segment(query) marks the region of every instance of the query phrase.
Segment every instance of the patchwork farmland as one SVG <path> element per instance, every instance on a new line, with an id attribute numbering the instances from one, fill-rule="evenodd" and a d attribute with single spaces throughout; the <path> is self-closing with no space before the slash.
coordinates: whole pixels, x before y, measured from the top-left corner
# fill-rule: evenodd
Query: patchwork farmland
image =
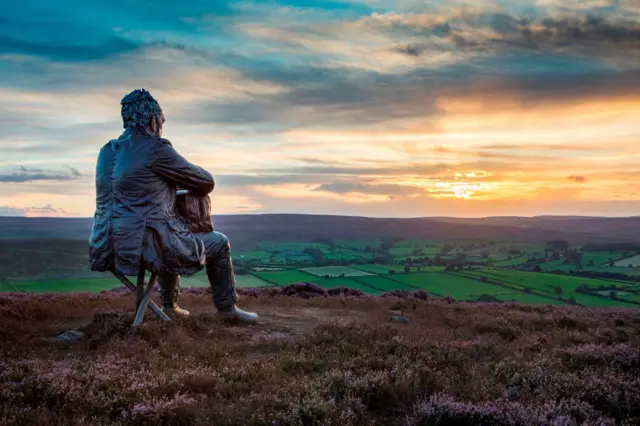
<path id="1" fill-rule="evenodd" d="M 640 257 L 637 253 L 626 250 L 590 251 L 577 247 L 518 243 L 514 242 L 472 241 L 440 242 L 432 240 L 413 239 L 392 241 L 378 238 L 307 242 L 282 242 L 264 241 L 255 244 L 252 250 L 239 250 L 233 254 L 237 286 L 248 288 L 276 286 L 280 287 L 297 283 L 310 283 L 326 289 L 345 287 L 359 290 L 366 295 L 377 295 L 398 290 L 408 292 L 425 291 L 433 298 L 449 297 L 459 301 L 485 301 L 559 305 L 564 304 L 632 308 L 640 307 L 640 269 L 633 266 Z M 30 279 L 11 277 L 0 282 L 0 292 L 97 292 L 119 287 L 119 283 L 107 275 L 84 273 L 78 276 Z M 192 276 L 182 276 L 181 287 L 209 287 L 206 272 L 202 271 Z M 628 262 L 627 267 L 618 266 Z"/>

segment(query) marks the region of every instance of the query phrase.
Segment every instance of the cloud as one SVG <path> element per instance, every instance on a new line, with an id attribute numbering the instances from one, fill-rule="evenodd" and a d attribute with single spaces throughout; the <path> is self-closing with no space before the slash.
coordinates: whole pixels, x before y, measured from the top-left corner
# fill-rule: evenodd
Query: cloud
<path id="1" fill-rule="evenodd" d="M 73 167 L 69 166 L 67 166 L 70 170 L 72 172 L 73 176 L 80 177 L 84 176 L 83 175 L 79 170 Z"/>
<path id="2" fill-rule="evenodd" d="M 588 179 L 584 176 L 576 175 L 571 175 L 573 176 L 569 176 L 568 179 L 573 181 L 577 183 L 583 183 L 587 182 Z"/>
<path id="3" fill-rule="evenodd" d="M 48 40 L 39 40 L 29 41 L 4 33 L 6 34 L 0 37 L 0 54 L 16 54 L 45 57 L 49 59 L 58 60 L 71 61 L 86 60 L 86 61 L 103 59 L 110 56 L 133 51 L 141 47 L 140 45 L 120 37 L 111 37 L 105 40 L 100 40 L 93 44 L 74 43 L 60 44 L 53 44 Z"/>
<path id="4" fill-rule="evenodd" d="M 533 146 L 513 144 L 489 144 L 477 147 L 477 149 L 484 150 L 498 150 L 521 151 L 541 150 L 544 151 L 600 151 L 606 148 L 602 146 L 590 146 L 566 144 L 542 144 Z"/>
<path id="5" fill-rule="evenodd" d="M 511 13 L 478 11 L 472 13 L 453 8 L 413 14 L 383 13 L 338 21 L 337 16 L 294 7 L 276 11 L 262 8 L 259 15 L 253 8 L 225 5 L 219 14 L 211 13 L 211 25 L 202 28 L 202 22 L 210 19 L 196 14 L 206 8 L 201 4 L 188 9 L 173 33 L 173 26 L 153 37 L 142 31 L 126 33 L 140 45 L 135 51 L 126 51 L 97 63 L 74 64 L 27 59 L 7 61 L 0 69 L 1 80 L 16 87 L 27 87 L 50 91 L 86 90 L 88 99 L 95 95 L 95 105 L 115 105 L 109 114 L 116 115 L 118 97 L 112 96 L 141 85 L 150 86 L 170 108 L 173 121 L 258 129 L 273 134 L 293 127 L 308 126 L 351 126 L 359 124 L 393 123 L 407 118 L 431 121 L 440 113 L 436 103 L 439 98 L 478 93 L 514 93 L 534 99 L 579 98 L 596 91 L 637 91 L 637 73 L 618 79 L 611 76 L 618 73 L 596 60 L 577 62 L 570 51 L 550 57 L 524 52 L 501 52 L 495 45 L 486 53 L 459 56 L 460 47 L 449 40 L 459 26 L 491 30 L 492 37 L 517 37 L 524 21 Z M 403 54 L 393 54 L 403 65 L 393 72 L 355 66 L 360 59 L 387 64 L 380 52 L 403 50 L 407 39 L 428 40 L 428 46 L 409 49 L 410 55 L 434 58 L 435 53 L 456 56 L 454 61 L 446 59 L 434 67 L 419 61 L 402 59 Z M 597 25 L 583 19 L 581 23 L 604 37 L 616 40 L 625 32 L 612 18 Z M 552 17 L 540 31 L 572 32 L 558 29 L 573 25 L 571 20 Z M 305 47 L 304 61 L 298 53 L 279 49 L 281 43 L 301 43 L 300 39 L 314 41 Z M 220 22 L 240 24 L 235 33 L 211 34 Z M 196 36 L 203 34 L 222 37 L 219 43 L 204 47 Z M 336 51 L 325 52 L 334 41 L 342 43 Z M 325 54 L 348 61 L 349 66 L 327 58 Z M 356 56 L 350 51 L 353 44 L 362 45 Z M 619 61 L 631 60 L 630 55 L 617 54 Z M 301 23 L 294 19 L 300 16 L 312 16 Z M 161 21 L 175 21 L 162 13 Z M 61 98 L 72 106 L 73 98 Z M 57 94 L 50 103 L 60 102 Z M 534 22 L 544 21 L 542 13 Z M 265 27 L 265 19 L 275 25 Z"/>
<path id="6" fill-rule="evenodd" d="M 55 4 L 40 0 L 4 8 L 0 24 L 6 31 L 0 38 L 0 140 L 0 182 L 25 183 L 4 186 L 0 203 L 15 206 L 60 205 L 63 197 L 75 193 L 69 209 L 91 212 L 93 200 L 91 172 L 99 146 L 120 133 L 119 99 L 133 88 L 146 87 L 158 98 L 167 114 L 166 134 L 187 157 L 211 169 L 219 184 L 220 207 L 230 211 L 251 207 L 261 211 L 332 208 L 337 212 L 358 212 L 341 205 L 341 199 L 356 193 L 361 212 L 371 210 L 366 203 L 371 202 L 389 214 L 419 210 L 453 205 L 464 213 L 464 204 L 429 204 L 423 199 L 457 196 L 500 198 L 536 195 L 535 188 L 576 187 L 566 176 L 580 176 L 587 164 L 593 187 L 578 194 L 583 198 L 606 200 L 624 184 L 639 194 L 631 173 L 640 154 L 636 148 L 640 69 L 638 26 L 640 11 L 633 0 L 537 0 L 534 5 L 519 1 L 504 2 L 383 0 L 301 2 L 286 0 L 277 3 L 195 0 L 181 4 L 160 0 L 156 9 L 122 0 L 101 3 L 66 0 Z M 385 207 L 390 197 L 395 197 L 397 211 Z M 247 198 L 231 199 L 231 192 L 245 194 Z M 412 199 L 413 190 L 427 195 Z"/>
<path id="7" fill-rule="evenodd" d="M 66 170 L 57 171 L 37 168 L 28 168 L 21 165 L 18 171 L 12 171 L 14 172 L 0 170 L 0 183 L 23 183 L 37 181 L 70 181 L 79 179 L 82 175 L 77 169 L 70 167 Z"/>
<path id="8" fill-rule="evenodd" d="M 223 174 L 215 176 L 217 187 L 238 187 L 256 185 L 274 185 L 290 183 L 318 183 L 318 178 L 312 175 L 298 174 L 269 174 L 247 175 L 238 175 Z"/>
<path id="9" fill-rule="evenodd" d="M 387 167 L 363 166 L 355 166 L 327 165 L 315 166 L 311 165 L 307 166 L 292 166 L 284 168 L 269 170 L 273 173 L 307 175 L 328 175 L 373 176 L 383 175 L 392 176 L 417 174 L 420 175 L 431 175 L 443 172 L 451 169 L 452 165 L 441 163 L 406 163 L 404 164 L 391 164 Z M 258 172 L 261 170 L 254 170 Z"/>
<path id="10" fill-rule="evenodd" d="M 583 72 L 586 62 L 595 68 L 611 70 L 606 64 L 614 64 L 620 69 L 633 69 L 640 65 L 640 58 L 637 54 L 640 41 L 640 23 L 631 16 L 613 12 L 617 5 L 610 2 L 607 16 L 577 6 L 560 10 L 544 5 L 534 8 L 510 7 L 506 4 L 500 8 L 485 4 L 425 2 L 420 11 L 412 13 L 400 13 L 393 11 L 372 14 L 355 19 L 303 21 L 283 18 L 266 23 L 262 20 L 248 20 L 240 23 L 237 28 L 258 43 L 275 46 L 286 56 L 303 56 L 315 65 L 326 69 L 357 70 L 387 75 L 403 75 L 417 68 L 434 72 L 447 68 L 482 72 L 488 65 L 494 73 L 503 74 L 515 68 L 504 66 L 504 62 L 523 63 L 519 69 L 544 72 L 546 68 L 558 69 L 559 62 L 567 62 L 561 72 L 571 74 Z M 571 59 L 576 66 L 579 60 L 583 60 L 582 70 L 572 66 Z"/>
<path id="11" fill-rule="evenodd" d="M 23 216 L 26 209 L 22 208 L 14 207 L 3 205 L 1 206 L 0 207 L 0 216 L 8 216 L 12 217 L 19 216 Z"/>
<path id="12" fill-rule="evenodd" d="M 64 217 L 69 215 L 63 208 L 56 208 L 48 204 L 41 207 L 24 207 L 24 208 L 8 206 L 0 206 L 0 216 L 23 217 Z"/>
<path id="13" fill-rule="evenodd" d="M 335 182 L 323 184 L 313 189 L 313 191 L 321 191 L 330 192 L 343 195 L 354 193 L 388 195 L 389 197 L 413 195 L 421 195 L 425 193 L 425 190 L 413 186 L 382 184 L 376 185 L 347 181 L 337 181 Z"/>
<path id="14" fill-rule="evenodd" d="M 48 204 L 42 207 L 30 207 L 26 208 L 24 212 L 24 216 L 29 217 L 64 217 L 69 215 L 64 209 L 60 208 L 56 208 Z"/>
<path id="15" fill-rule="evenodd" d="M 640 88 L 636 83 L 640 77 L 640 71 L 618 72 L 588 71 L 588 67 L 583 68 L 582 74 L 557 74 L 551 78 L 543 72 L 535 75 L 535 68 L 527 69 L 527 59 L 519 63 L 516 54 L 511 59 L 497 59 L 490 64 L 478 64 L 475 70 L 473 60 L 466 65 L 469 69 L 467 76 L 454 68 L 435 71 L 416 70 L 401 76 L 391 76 L 372 82 L 365 75 L 325 72 L 319 69 L 299 69 L 298 81 L 286 83 L 278 93 L 255 94 L 249 99 L 199 103 L 182 111 L 181 118 L 200 123 L 214 123 L 222 125 L 241 125 L 262 128 L 269 132 L 275 133 L 297 128 L 318 129 L 348 129 L 356 126 L 401 127 L 408 120 L 414 120 L 422 126 L 437 129 L 443 110 L 440 101 L 444 99 L 464 99 L 484 102 L 486 108 L 497 107 L 501 102 L 510 101 L 512 106 L 532 107 L 550 105 L 557 102 L 569 103 L 602 99 L 629 98 L 640 95 Z M 265 75 L 253 70 L 250 78 L 260 81 L 264 79 L 280 85 L 277 66 Z M 523 75 L 505 73 L 516 73 L 519 67 Z M 549 68 L 563 67 L 561 63 Z M 532 67 L 540 66 L 543 61 Z"/>
<path id="16" fill-rule="evenodd" d="M 16 3 L 3 9 L 3 15 L 0 22 L 4 31 L 0 41 L 0 53 L 18 54 L 66 62 L 80 62 L 99 61 L 125 53 L 134 52 L 147 46 L 176 43 L 180 39 L 187 35 L 195 36 L 199 32 L 197 21 L 205 14 L 214 22 L 218 19 L 232 16 L 236 13 L 230 1 L 220 0 L 213 2 L 193 0 L 183 4 L 178 4 L 163 0 L 155 2 L 153 9 L 142 3 L 117 0 L 111 2 L 89 3 L 78 0 L 66 0 L 54 5 L 44 0 L 36 0 L 25 3 Z M 217 26 L 219 35 L 227 28 L 219 20 Z M 176 33 L 183 37 L 175 37 Z"/>
<path id="17" fill-rule="evenodd" d="M 568 201 L 577 199 L 580 194 L 584 192 L 585 189 L 573 187 L 553 187 L 549 185 L 543 185 L 530 192 L 530 197 L 539 201 Z"/>
<path id="18" fill-rule="evenodd" d="M 407 44 L 400 43 L 394 50 L 410 57 L 428 56 L 441 51 L 457 49 L 470 52 L 493 55 L 515 49 L 540 53 L 560 53 L 571 56 L 586 56 L 627 61 L 637 64 L 640 41 L 640 23 L 622 16 L 604 16 L 578 9 L 559 11 L 540 9 L 537 14 L 520 14 L 506 10 L 494 11 L 480 6 L 475 8 L 442 8 L 435 12 L 400 14 L 393 12 L 378 14 L 362 19 L 366 27 L 396 35 L 399 41 L 403 37 L 415 40 Z"/>

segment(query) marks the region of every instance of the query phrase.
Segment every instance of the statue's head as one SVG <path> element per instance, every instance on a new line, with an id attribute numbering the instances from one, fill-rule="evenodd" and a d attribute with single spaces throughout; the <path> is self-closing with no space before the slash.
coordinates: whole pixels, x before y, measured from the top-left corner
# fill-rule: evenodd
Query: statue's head
<path id="1" fill-rule="evenodd" d="M 162 136 L 162 128 L 165 121 L 163 112 L 159 104 L 147 90 L 143 89 L 136 89 L 124 97 L 121 101 L 121 114 L 123 121 L 123 126 L 125 129 L 132 128 L 138 128 L 155 135 Z"/>

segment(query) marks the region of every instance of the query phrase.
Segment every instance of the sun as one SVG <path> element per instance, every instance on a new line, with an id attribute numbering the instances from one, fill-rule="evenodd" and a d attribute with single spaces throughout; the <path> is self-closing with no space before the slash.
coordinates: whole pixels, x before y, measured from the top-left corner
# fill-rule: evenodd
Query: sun
<path id="1" fill-rule="evenodd" d="M 459 199 L 470 199 L 471 195 L 471 192 L 466 189 L 459 187 L 455 187 L 453 188 L 454 194 L 454 196 Z"/>

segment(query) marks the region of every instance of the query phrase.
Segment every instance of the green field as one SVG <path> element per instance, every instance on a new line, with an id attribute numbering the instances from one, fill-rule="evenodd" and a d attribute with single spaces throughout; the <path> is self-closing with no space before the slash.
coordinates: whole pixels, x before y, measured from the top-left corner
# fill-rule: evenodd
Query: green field
<path id="1" fill-rule="evenodd" d="M 305 254 L 288 254 L 290 255 L 286 255 L 286 257 L 287 261 L 291 262 L 308 263 L 312 263 L 314 260 L 312 256 Z"/>
<path id="2" fill-rule="evenodd" d="M 251 288 L 252 287 L 260 287 L 271 286 L 273 285 L 252 274 L 236 274 L 236 285 L 239 287 Z M 200 272 L 191 276 L 181 276 L 181 287 L 185 288 L 194 287 L 209 287 L 209 284 L 207 276 L 205 272 Z"/>
<path id="3" fill-rule="evenodd" d="M 370 247 L 373 249 L 379 249 L 383 241 L 379 238 L 363 238 L 361 239 L 336 239 L 334 242 L 336 246 L 354 249 L 364 251 L 366 247 Z"/>
<path id="4" fill-rule="evenodd" d="M 609 264 L 610 259 L 616 260 L 620 258 L 620 254 L 616 252 L 582 252 L 582 265 L 587 266 L 590 261 L 593 261 L 594 266 L 599 266 Z M 623 265 L 626 267 L 627 265 Z"/>
<path id="5" fill-rule="evenodd" d="M 318 248 L 326 251 L 329 247 L 328 245 L 323 243 L 303 242 L 282 242 L 266 241 L 262 241 L 257 244 L 260 249 L 268 251 L 276 251 L 281 252 L 285 251 L 300 252 L 307 248 Z"/>
<path id="6" fill-rule="evenodd" d="M 499 261 L 494 260 L 494 264 L 495 266 L 506 267 L 518 266 L 523 264 L 527 261 L 529 257 L 527 256 L 519 256 L 515 255 L 510 259 L 506 258 L 503 260 L 497 260 Z"/>
<path id="7" fill-rule="evenodd" d="M 318 278 L 310 274 L 296 270 L 292 270 L 288 271 L 266 272 L 255 272 L 254 275 L 263 280 L 273 285 L 282 286 L 299 282 L 311 282 L 311 280 L 316 278 Z"/>
<path id="8" fill-rule="evenodd" d="M 640 265 L 640 254 L 638 255 L 634 255 L 634 256 L 622 259 L 614 263 L 614 266 L 619 267 L 628 267 L 630 266 L 635 267 L 639 267 Z"/>
<path id="9" fill-rule="evenodd" d="M 343 266 L 329 266 L 325 267 L 321 267 L 301 268 L 300 271 L 305 272 L 318 277 L 322 277 L 328 275 L 331 277 L 339 277 L 341 274 L 345 277 L 362 276 L 371 275 L 371 273 L 360 270 L 354 268 Z"/>
<path id="10" fill-rule="evenodd" d="M 0 291 L 12 291 L 40 293 L 47 292 L 96 292 L 123 286 L 115 277 L 113 278 L 90 278 L 66 279 L 23 281 L 14 281 L 9 284 L 0 284 Z"/>
<path id="11" fill-rule="evenodd" d="M 490 270 L 477 270 L 465 271 L 465 274 L 473 275 L 478 277 L 485 276 L 502 282 L 514 284 L 539 290 L 544 292 L 553 293 L 553 288 L 557 286 L 561 287 L 564 291 L 574 291 L 580 284 L 585 284 L 591 287 L 597 287 L 601 285 L 609 285 L 612 283 L 601 280 L 571 276 L 542 273 L 533 273 L 525 271 L 492 269 Z"/>
<path id="12" fill-rule="evenodd" d="M 571 250 L 552 249 L 559 260 L 544 261 L 553 253 L 548 245 L 500 241 L 465 240 L 448 242 L 417 238 L 393 241 L 385 238 L 365 238 L 326 240 L 319 238 L 314 242 L 256 241 L 233 253 L 234 265 L 239 268 L 236 277 L 238 287 L 282 286 L 302 282 L 313 283 L 325 288 L 348 287 L 372 294 L 397 290 L 412 291 L 425 290 L 435 297 L 450 296 L 459 301 L 474 301 L 484 294 L 501 300 L 525 303 L 564 304 L 572 297 L 580 305 L 637 308 L 640 301 L 640 283 L 632 282 L 640 273 L 640 255 L 633 251 L 583 251 L 580 246 L 571 245 Z M 0 291 L 51 292 L 99 291 L 120 286 L 116 279 L 88 275 L 86 268 L 86 242 L 79 242 L 76 247 L 56 246 L 48 251 L 34 249 L 28 245 L 0 248 L 0 278 Z M 547 273 L 553 271 L 573 271 L 578 267 L 583 271 L 618 273 L 620 279 L 592 279 L 575 276 Z M 575 292 L 582 283 L 594 288 L 626 285 L 625 291 L 616 292 L 616 300 L 609 298 L 609 291 L 603 289 L 601 296 Z M 202 271 L 194 275 L 182 277 L 181 287 L 209 287 L 206 273 Z M 466 269 L 444 272 L 445 266 L 457 268 L 462 264 Z M 490 259 L 493 265 L 477 269 L 467 269 L 484 264 Z M 580 266 L 573 261 L 578 253 L 581 257 Z M 531 272 L 537 264 L 544 272 Z M 563 290 L 557 295 L 553 287 L 559 287 Z M 611 260 L 622 262 L 610 267 Z M 624 262 L 638 265 L 630 268 Z"/>
<path id="13" fill-rule="evenodd" d="M 602 307 L 606 306 L 615 307 L 635 307 L 634 305 L 623 302 L 575 292 L 575 290 L 580 284 L 585 284 L 591 287 L 597 287 L 601 285 L 609 285 L 612 283 L 600 280 L 578 277 L 521 271 L 489 270 L 471 271 L 465 273 L 469 275 L 478 277 L 485 276 L 491 280 L 502 283 L 522 289 L 529 288 L 539 293 L 555 297 L 562 297 L 564 298 L 573 297 L 577 303 L 587 306 Z M 562 294 L 558 295 L 554 295 L 554 287 L 562 287 Z"/>
<path id="14" fill-rule="evenodd" d="M 525 293 L 512 293 L 514 294 L 499 295 L 495 296 L 500 300 L 505 302 L 509 302 L 513 301 L 521 303 L 534 304 L 562 305 L 565 303 L 562 301 Z"/>
<path id="15" fill-rule="evenodd" d="M 343 260 L 350 261 L 364 259 L 370 260 L 373 259 L 373 254 L 343 249 L 336 249 L 334 252 L 324 253 L 324 258 L 328 260 Z"/>
<path id="16" fill-rule="evenodd" d="M 435 297 L 450 296 L 459 301 L 477 300 L 480 295 L 490 295 L 505 302 L 514 301 L 521 303 L 548 304 L 556 305 L 566 303 L 556 299 L 573 297 L 579 305 L 599 307 L 638 307 L 631 302 L 640 302 L 640 294 L 631 292 L 640 288 L 640 283 L 629 283 L 524 271 L 496 269 L 477 269 L 454 272 L 444 272 L 442 267 L 423 267 L 420 272 L 403 273 L 405 267 L 382 265 L 357 265 L 353 267 L 336 266 L 278 270 L 271 268 L 248 274 L 236 274 L 237 287 L 283 286 L 300 282 L 309 282 L 325 288 L 350 287 L 373 295 L 395 290 L 413 291 L 425 290 Z M 89 278 L 46 280 L 23 280 L 0 284 L 0 291 L 45 292 L 95 292 L 121 286 L 117 279 L 97 277 Z M 601 297 L 574 292 L 581 283 L 593 287 L 625 284 L 631 290 L 617 292 L 620 300 L 613 300 L 608 297 Z M 203 271 L 191 276 L 182 276 L 181 287 L 208 287 L 207 274 Z M 562 288 L 562 294 L 555 294 L 554 287 Z M 480 281 L 485 276 L 489 282 Z M 389 275 L 389 269 L 397 272 Z M 323 278 L 328 274 L 333 278 Z M 603 290 L 605 296 L 610 292 Z"/>
<path id="17" fill-rule="evenodd" d="M 44 280 L 15 281 L 0 284 L 0 292 L 32 292 L 36 293 L 51 292 L 98 292 L 104 290 L 109 290 L 123 285 L 115 278 L 77 278 Z M 236 275 L 236 283 L 238 287 L 259 287 L 270 286 L 271 284 L 251 274 L 245 274 L 241 275 Z M 185 276 L 181 277 L 181 288 L 196 287 L 208 287 L 209 284 L 205 273 L 199 273 L 192 276 Z"/>
<path id="18" fill-rule="evenodd" d="M 352 268 L 363 271 L 381 275 L 388 274 L 391 269 L 397 272 L 402 272 L 405 268 L 401 266 L 387 265 L 357 265 Z"/>
<path id="19" fill-rule="evenodd" d="M 419 288 L 403 282 L 393 280 L 394 275 L 389 275 L 385 276 L 381 275 L 371 275 L 369 276 L 363 276 L 353 277 L 352 279 L 359 282 L 369 286 L 377 288 L 385 292 L 393 291 L 394 290 L 415 291 L 419 290 Z"/>
<path id="20" fill-rule="evenodd" d="M 498 295 L 513 292 L 507 289 L 494 285 L 481 282 L 477 279 L 468 278 L 454 273 L 436 272 L 420 272 L 422 273 L 402 274 L 396 274 L 389 277 L 395 281 L 413 286 L 427 291 L 436 295 L 444 296 L 449 295 L 455 299 L 460 300 L 471 300 L 482 294 Z"/>
<path id="21" fill-rule="evenodd" d="M 425 257 L 434 257 L 441 252 L 443 243 L 425 239 L 409 239 L 395 242 L 392 248 L 390 248 L 388 252 L 394 259 L 403 260 L 407 258 L 414 259 Z"/>

